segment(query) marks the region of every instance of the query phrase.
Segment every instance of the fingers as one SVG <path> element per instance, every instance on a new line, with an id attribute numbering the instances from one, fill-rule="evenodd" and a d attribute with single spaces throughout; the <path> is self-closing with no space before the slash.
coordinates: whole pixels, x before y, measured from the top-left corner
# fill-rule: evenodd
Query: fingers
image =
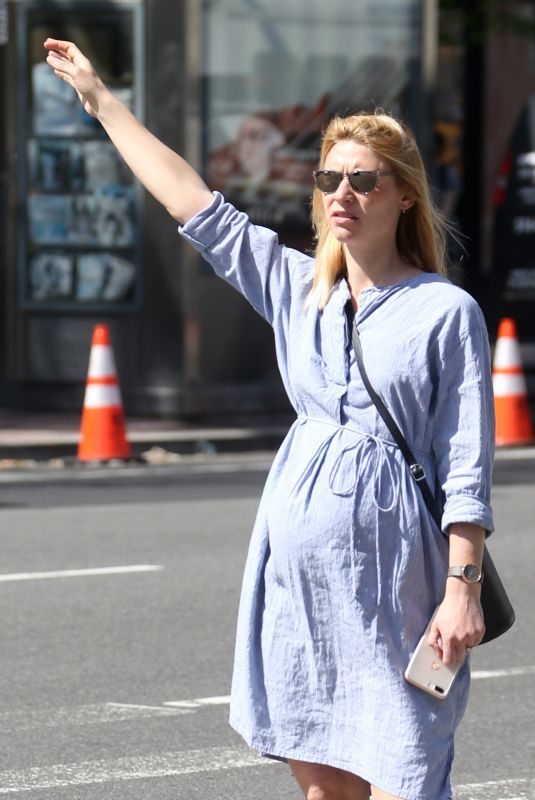
<path id="1" fill-rule="evenodd" d="M 453 641 L 446 641 L 444 645 L 442 660 L 445 665 L 452 665 L 464 659 L 464 647 Z"/>
<path id="2" fill-rule="evenodd" d="M 86 69 L 92 68 L 89 61 L 73 42 L 65 41 L 48 38 L 44 43 L 44 47 L 49 51 L 47 57 L 47 62 L 56 69 L 59 65 L 67 71 L 67 65 L 77 66 Z"/>
<path id="3" fill-rule="evenodd" d="M 443 636 L 438 625 L 435 622 L 432 626 L 427 642 L 434 650 L 439 659 L 446 665 L 451 665 L 463 661 L 472 648 L 477 645 L 480 641 L 464 640 L 455 639 L 455 636 Z"/>
<path id="4" fill-rule="evenodd" d="M 64 79 L 70 81 L 73 77 L 76 71 L 76 69 L 72 63 L 67 59 L 66 59 L 52 51 L 48 55 L 46 61 L 53 69 L 55 74 Z"/>
<path id="5" fill-rule="evenodd" d="M 444 645 L 441 659 L 445 665 L 451 665 L 463 661 L 477 643 L 475 643 L 468 645 L 462 642 L 453 639 L 448 641 Z"/>
<path id="6" fill-rule="evenodd" d="M 444 641 L 441 640 L 442 652 L 441 659 L 445 665 L 451 665 L 463 661 L 468 653 L 476 643 L 470 644 L 465 641 L 467 640 L 459 640 L 453 636 L 451 637 L 444 637 Z"/>
<path id="7" fill-rule="evenodd" d="M 80 52 L 73 42 L 54 39 L 49 37 L 45 40 L 44 45 L 45 49 L 50 50 L 54 50 L 67 56 L 71 57 Z"/>

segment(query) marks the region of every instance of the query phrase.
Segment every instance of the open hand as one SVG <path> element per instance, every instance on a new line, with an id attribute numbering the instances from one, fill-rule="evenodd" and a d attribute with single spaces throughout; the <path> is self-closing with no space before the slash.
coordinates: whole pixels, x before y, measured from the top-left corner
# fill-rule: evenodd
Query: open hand
<path id="1" fill-rule="evenodd" d="M 91 63 L 76 46 L 75 43 L 48 38 L 44 43 L 44 47 L 48 50 L 47 61 L 57 75 L 74 88 L 77 93 L 85 111 L 95 118 L 98 114 L 99 102 L 99 95 L 106 90 L 101 80 L 95 71 Z"/>

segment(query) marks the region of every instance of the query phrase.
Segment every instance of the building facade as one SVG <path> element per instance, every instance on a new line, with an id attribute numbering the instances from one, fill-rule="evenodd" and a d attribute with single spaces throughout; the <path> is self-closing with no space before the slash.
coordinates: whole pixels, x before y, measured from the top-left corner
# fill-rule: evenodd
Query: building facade
<path id="1" fill-rule="evenodd" d="M 270 328 L 232 291 L 219 281 L 179 237 L 171 219 L 135 182 L 95 121 L 84 113 L 74 95 L 45 65 L 42 43 L 48 35 L 77 41 L 110 87 L 157 136 L 194 163 L 213 189 L 218 189 L 259 223 L 275 228 L 284 243 L 308 250 L 313 245 L 308 217 L 314 167 L 322 129 L 331 115 L 381 106 L 408 119 L 415 128 L 445 209 L 457 215 L 473 203 L 467 193 L 465 49 L 460 39 L 441 45 L 437 2 L 429 0 L 334 0 L 330 4 L 300 0 L 251 3 L 240 0 L 114 0 L 0 0 L 0 105 L 3 111 L 0 138 L 0 272 L 3 281 L 4 323 L 0 340 L 0 389 L 4 406 L 78 410 L 82 400 L 93 325 L 109 324 L 127 413 L 184 417 L 283 412 L 288 408 L 276 367 Z M 471 261 L 469 287 L 476 294 L 498 269 L 489 204 L 481 199 L 491 183 L 503 174 L 503 154 L 514 131 L 503 128 L 491 154 L 478 157 L 481 226 L 475 231 L 482 255 Z M 526 85 L 512 110 L 530 117 L 530 44 L 526 43 Z M 503 296 L 521 281 L 532 281 L 528 254 L 511 278 L 504 278 Z M 484 83 L 480 126 L 494 127 L 483 113 L 493 101 L 492 89 Z M 493 74 L 492 49 L 485 49 L 487 76 Z M 531 161 L 523 155 L 522 176 Z M 530 192 L 514 190 L 525 201 Z"/>

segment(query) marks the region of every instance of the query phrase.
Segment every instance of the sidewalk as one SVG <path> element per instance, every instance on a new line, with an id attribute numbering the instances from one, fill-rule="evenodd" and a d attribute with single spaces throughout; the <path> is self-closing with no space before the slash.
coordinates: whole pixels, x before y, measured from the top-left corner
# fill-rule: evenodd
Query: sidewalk
<path id="1" fill-rule="evenodd" d="M 243 425 L 234 423 L 216 425 L 198 424 L 175 420 L 140 418 L 127 419 L 126 426 L 133 457 L 138 458 L 141 454 L 156 448 L 181 455 L 231 453 L 278 449 L 293 420 L 289 418 L 274 422 L 267 418 L 246 420 Z M 0 408 L 0 460 L 16 460 L 33 459 L 38 461 L 56 458 L 75 458 L 77 450 L 81 417 L 73 414 L 28 412 Z M 495 460 L 514 460 L 535 459 L 535 446 L 530 446 L 497 448 Z"/>
<path id="2" fill-rule="evenodd" d="M 255 450 L 268 450 L 277 448 L 288 430 L 291 420 L 286 424 L 252 420 L 243 424 L 211 425 L 188 423 L 176 420 L 135 418 L 126 420 L 127 434 L 134 457 L 153 448 L 161 448 L 178 454 L 232 452 Z M 47 413 L 16 411 L 9 409 L 0 409 L 0 459 L 30 459 L 43 460 L 53 458 L 72 457 L 76 456 L 81 416 L 64 413 Z"/>

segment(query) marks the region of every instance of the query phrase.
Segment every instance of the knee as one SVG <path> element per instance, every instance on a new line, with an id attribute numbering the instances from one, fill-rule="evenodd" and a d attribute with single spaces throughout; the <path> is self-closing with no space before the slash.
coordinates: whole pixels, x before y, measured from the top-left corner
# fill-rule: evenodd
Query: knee
<path id="1" fill-rule="evenodd" d="M 346 793 L 343 781 L 340 776 L 338 776 L 334 770 L 328 768 L 324 770 L 320 767 L 307 786 L 305 794 L 307 800 L 345 800 Z"/>
<path id="2" fill-rule="evenodd" d="M 295 761 L 291 761 L 290 766 L 306 800 L 368 800 L 370 795 L 370 786 L 356 775 L 328 766 Z"/>
<path id="3" fill-rule="evenodd" d="M 318 786 L 314 785 L 309 788 L 306 796 L 306 800 L 340 800 L 341 797 L 340 792 L 335 790 L 334 787 L 330 787 L 326 785 Z"/>

